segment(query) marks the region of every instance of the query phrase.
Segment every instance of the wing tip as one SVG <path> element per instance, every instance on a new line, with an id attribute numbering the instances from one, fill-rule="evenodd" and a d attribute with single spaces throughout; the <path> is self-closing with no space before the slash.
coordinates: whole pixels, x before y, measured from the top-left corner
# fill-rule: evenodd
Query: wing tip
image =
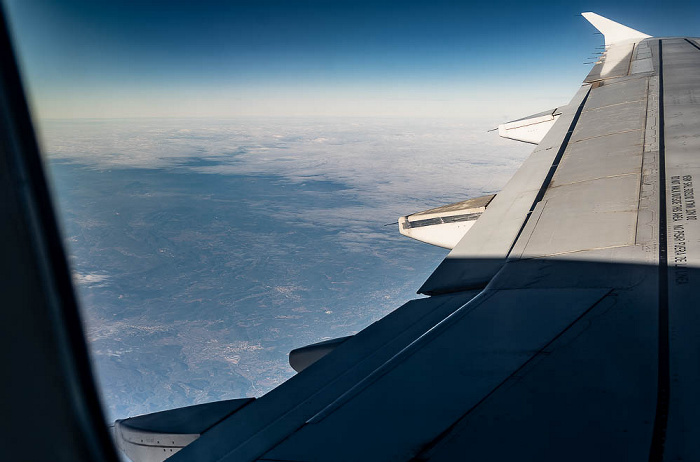
<path id="1" fill-rule="evenodd" d="M 590 11 L 581 13 L 583 17 L 604 35 L 606 46 L 612 45 L 616 43 L 633 40 L 640 40 L 651 37 L 651 36 L 642 32 L 616 22 L 611 20 L 596 13 Z"/>

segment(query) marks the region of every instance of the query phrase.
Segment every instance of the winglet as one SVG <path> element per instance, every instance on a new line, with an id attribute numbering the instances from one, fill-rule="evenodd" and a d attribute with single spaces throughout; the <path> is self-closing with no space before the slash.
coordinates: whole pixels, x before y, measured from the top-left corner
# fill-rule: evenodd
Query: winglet
<path id="1" fill-rule="evenodd" d="M 587 20 L 604 35 L 605 41 L 605 45 L 608 46 L 621 42 L 631 40 L 640 40 L 651 37 L 651 36 L 623 25 L 592 12 L 585 12 L 581 15 Z"/>

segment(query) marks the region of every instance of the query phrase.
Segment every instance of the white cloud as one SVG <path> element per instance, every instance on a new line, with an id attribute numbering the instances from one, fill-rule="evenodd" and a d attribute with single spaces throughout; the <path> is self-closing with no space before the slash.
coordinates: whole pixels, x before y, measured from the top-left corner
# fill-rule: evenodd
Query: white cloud
<path id="1" fill-rule="evenodd" d="M 392 220 L 401 214 L 499 190 L 531 150 L 531 146 L 501 139 L 495 134 L 486 132 L 496 123 L 450 119 L 379 119 L 357 118 L 305 119 L 280 118 L 254 120 L 238 119 L 46 121 L 40 125 L 43 144 L 49 157 L 87 164 L 99 169 L 120 168 L 181 168 L 203 173 L 241 175 L 275 175 L 305 187 L 308 181 L 326 181 L 341 184 L 362 200 L 355 210 L 305 210 L 303 214 L 313 216 L 315 222 L 330 220 L 386 220 L 389 211 Z M 293 214 L 299 212 L 288 206 L 284 211 Z"/>
<path id="2" fill-rule="evenodd" d="M 106 274 L 96 273 L 86 273 L 82 274 L 77 272 L 73 272 L 73 279 L 76 284 L 87 286 L 96 287 L 101 287 L 105 284 L 100 284 L 110 279 L 110 276 Z"/>

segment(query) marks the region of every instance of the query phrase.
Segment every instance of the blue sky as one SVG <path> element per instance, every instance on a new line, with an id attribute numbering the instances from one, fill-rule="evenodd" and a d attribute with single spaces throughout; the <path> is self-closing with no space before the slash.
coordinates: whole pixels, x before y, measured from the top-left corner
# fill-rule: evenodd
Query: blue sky
<path id="1" fill-rule="evenodd" d="M 336 116 L 484 117 L 488 118 L 515 117 L 566 103 L 590 67 L 583 65 L 603 40 L 578 13 L 591 10 L 652 35 L 700 35 L 700 4 L 691 1 L 661 2 L 519 2 L 373 1 L 205 1 L 191 2 L 163 1 L 5 0 L 36 115 L 41 118 L 123 117 Z"/>

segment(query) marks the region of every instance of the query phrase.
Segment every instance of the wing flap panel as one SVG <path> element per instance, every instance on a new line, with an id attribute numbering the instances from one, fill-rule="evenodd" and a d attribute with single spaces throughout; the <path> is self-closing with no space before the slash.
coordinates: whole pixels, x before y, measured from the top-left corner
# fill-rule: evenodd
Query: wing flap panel
<path id="1" fill-rule="evenodd" d="M 630 67 L 630 75 L 645 73 L 650 73 L 654 71 L 653 59 L 650 48 L 647 41 L 643 41 L 638 44 L 635 50 L 635 57 L 634 57 Z"/>
<path id="2" fill-rule="evenodd" d="M 601 299 L 609 289 L 526 289 L 493 292 L 473 300 L 453 322 L 443 330 L 429 333 L 418 349 L 377 376 L 376 380 L 343 402 L 338 403 L 323 419 L 313 419 L 263 457 L 272 460 L 295 460 L 316 461 L 327 460 L 328 454 L 334 454 L 335 460 L 408 460 L 423 447 L 473 407 Z M 338 428 L 353 428 L 353 439 L 348 439 Z"/>
<path id="3" fill-rule="evenodd" d="M 529 258 L 550 255 L 556 255 L 612 247 L 635 245 L 642 171 L 643 145 L 647 100 L 647 78 L 616 82 L 593 89 L 558 168 L 546 193 L 536 220 L 529 222 L 523 237 L 514 247 L 511 258 Z"/>
<path id="4" fill-rule="evenodd" d="M 639 173 L 641 172 L 644 137 L 644 131 L 639 130 L 611 134 L 604 137 L 591 138 L 585 141 L 571 144 L 568 151 L 563 157 L 552 181 L 552 187 L 609 177 Z"/>
<path id="5" fill-rule="evenodd" d="M 607 48 L 601 59 L 592 69 L 585 81 L 590 82 L 622 77 L 628 75 L 630 68 L 632 53 L 634 49 L 634 42 L 619 44 Z"/>
<path id="6" fill-rule="evenodd" d="M 635 241 L 640 175 L 634 174 L 577 183 L 549 190 L 540 215 L 534 225 L 534 231 L 526 241 L 519 257 L 526 258 L 580 252 L 585 250 L 633 245 Z M 521 241 L 514 248 L 511 256 L 517 255 Z"/>
<path id="7" fill-rule="evenodd" d="M 576 143 L 597 137 L 601 137 L 624 132 L 635 131 L 641 132 L 644 128 L 644 124 L 646 116 L 646 99 L 642 100 L 617 104 L 590 111 L 590 114 L 584 113 L 572 137 L 572 142 Z"/>
<path id="8" fill-rule="evenodd" d="M 539 356 L 507 381 L 423 452 L 419 454 L 418 460 L 447 461 L 463 459 L 475 460 L 560 460 L 565 453 L 565 459 L 573 461 L 608 460 L 647 460 L 654 419 L 656 399 L 656 336 L 657 325 L 655 267 L 649 265 L 647 281 L 628 291 L 617 291 L 593 309 L 578 323 L 545 348 Z M 627 271 L 626 267 L 620 266 L 619 271 Z"/>

